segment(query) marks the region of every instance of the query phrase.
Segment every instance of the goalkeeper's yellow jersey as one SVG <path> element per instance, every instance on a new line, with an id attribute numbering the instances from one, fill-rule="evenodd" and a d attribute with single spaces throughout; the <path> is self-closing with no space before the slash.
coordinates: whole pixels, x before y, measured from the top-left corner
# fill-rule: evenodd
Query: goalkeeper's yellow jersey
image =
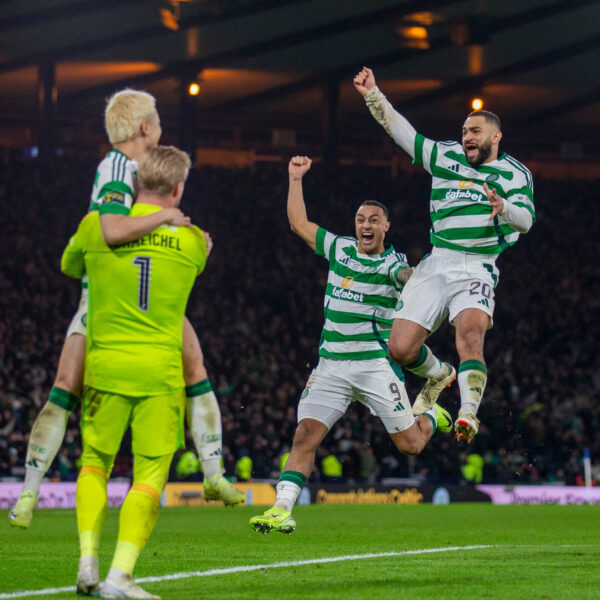
<path id="1" fill-rule="evenodd" d="M 189 295 L 196 277 L 203 271 L 206 261 L 206 240 L 202 231 L 196 227 L 161 226 L 138 240 L 110 247 L 103 240 L 98 210 L 85 216 L 61 257 L 61 269 L 67 275 L 78 279 L 86 272 L 90 282 L 89 305 L 87 319 L 87 342 L 84 384 L 96 389 L 131 396 L 143 396 L 163 394 L 183 388 L 182 345 L 183 320 Z M 137 203 L 131 209 L 131 216 L 141 216 L 160 210 L 159 206 Z"/>

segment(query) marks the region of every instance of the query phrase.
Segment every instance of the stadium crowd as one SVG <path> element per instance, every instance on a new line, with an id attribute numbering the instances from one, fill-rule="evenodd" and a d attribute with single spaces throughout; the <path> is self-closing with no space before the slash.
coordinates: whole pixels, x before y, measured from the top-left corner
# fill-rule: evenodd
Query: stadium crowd
<path id="1" fill-rule="evenodd" d="M 370 483 L 385 477 L 410 477 L 429 482 L 464 482 L 464 466 L 474 452 L 483 458 L 483 482 L 492 483 L 581 482 L 583 448 L 590 447 L 594 475 L 600 480 L 600 359 L 595 351 L 600 297 L 600 264 L 592 258 L 597 254 L 595 232 L 600 231 L 597 182 L 537 180 L 535 192 L 537 224 L 498 260 L 500 275 L 493 329 L 486 336 L 486 358 L 490 375 L 480 414 L 482 428 L 471 446 L 457 443 L 452 435 L 437 434 L 422 454 L 409 460 L 395 450 L 382 426 L 356 402 L 328 436 L 319 452 L 313 478 L 322 479 L 321 461 L 330 454 L 342 463 L 343 479 Z M 285 161 L 242 170 L 203 168 L 192 171 L 181 206 L 197 225 L 210 232 L 216 244 L 206 269 L 197 282 L 187 312 L 201 340 L 209 375 L 221 404 L 225 474 L 235 476 L 236 462 L 247 455 L 252 461 L 254 479 L 277 478 L 280 456 L 289 450 L 296 424 L 295 407 L 311 368 L 315 366 L 323 315 L 322 301 L 327 271 L 326 262 L 310 253 L 289 230 L 286 214 L 287 173 Z M 29 430 L 51 387 L 63 337 L 79 299 L 79 283 L 61 275 L 59 267 L 61 252 L 87 209 L 96 162 L 59 158 L 46 164 L 5 151 L 0 154 L 0 203 L 3 222 L 0 251 L 0 478 L 22 478 Z M 400 174 L 394 180 L 388 170 L 357 165 L 341 167 L 333 174 L 317 164 L 304 189 L 309 218 L 336 234 L 353 235 L 353 216 L 360 201 L 371 197 L 388 205 L 392 224 L 387 239 L 414 264 L 429 250 L 429 176 Z M 63 480 L 75 480 L 80 446 L 77 410 L 70 418 L 65 441 L 48 475 Z M 447 323 L 429 341 L 438 357 L 456 363 L 452 329 Z M 114 468 L 114 476 L 130 476 L 131 463 L 126 440 Z M 456 384 L 439 399 L 455 415 L 460 400 Z M 408 373 L 407 389 L 414 399 L 422 382 Z"/>

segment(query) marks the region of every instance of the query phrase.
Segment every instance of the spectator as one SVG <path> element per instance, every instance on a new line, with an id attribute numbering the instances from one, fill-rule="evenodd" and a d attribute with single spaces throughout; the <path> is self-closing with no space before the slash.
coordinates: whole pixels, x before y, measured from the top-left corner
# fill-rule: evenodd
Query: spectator
<path id="1" fill-rule="evenodd" d="M 537 226 L 520 240 L 518 252 L 508 252 L 499 257 L 502 276 L 493 328 L 486 336 L 488 367 L 492 375 L 480 412 L 483 425 L 469 450 L 484 457 L 483 482 L 494 483 L 557 481 L 572 484 L 582 472 L 581 453 L 588 446 L 593 460 L 600 459 L 600 356 L 596 353 L 600 302 L 600 265 L 591 258 L 597 253 L 595 236 L 580 236 L 581 213 L 590 231 L 600 231 L 600 213 L 595 182 L 536 180 L 536 196 L 540 199 Z M 213 234 L 215 246 L 202 280 L 192 294 L 187 313 L 202 341 L 206 365 L 220 401 L 223 426 L 223 460 L 228 475 L 234 475 L 236 461 L 246 454 L 253 462 L 253 478 L 277 476 L 283 447 L 294 436 L 296 405 L 310 368 L 316 364 L 316 349 L 323 321 L 322 300 L 326 269 L 289 231 L 284 205 L 285 164 L 257 165 L 253 171 L 205 168 L 191 174 L 186 193 L 199 199 L 190 209 L 192 218 Z M 77 284 L 60 275 L 58 264 L 63 247 L 87 209 L 86 192 L 96 164 L 62 157 L 48 164 L 12 156 L 0 174 L 0 198 L 3 208 L 3 233 L 0 244 L 0 477 L 22 477 L 28 435 L 35 416 L 53 381 L 58 353 L 79 293 Z M 363 167 L 358 174 L 342 166 L 335 197 L 327 196 L 324 175 L 314 166 L 314 178 L 306 183 L 315 220 L 336 231 L 350 230 L 353 223 L 344 221 L 348 206 L 361 197 L 381 200 L 390 208 L 394 246 L 407 252 L 412 265 L 427 251 L 429 220 L 427 204 L 411 200 L 428 193 L 428 177 L 400 175 L 395 181 L 383 169 Z M 362 477 L 361 456 L 368 443 L 380 468 L 377 477 L 414 477 L 426 471 L 428 483 L 450 483 L 462 480 L 460 455 L 466 449 L 445 436 L 435 436 L 430 446 L 413 462 L 398 454 L 379 425 L 370 419 L 365 408 L 356 402 L 323 442 L 326 453 L 344 457 L 343 468 L 355 478 Z M 75 478 L 80 449 L 78 414 L 71 414 L 62 451 L 47 476 L 67 480 Z M 130 444 L 126 439 L 114 469 L 115 476 L 131 476 Z M 454 357 L 451 334 L 434 338 L 435 353 Z M 458 396 L 455 386 L 444 392 L 444 403 L 456 415 Z M 422 383 L 408 373 L 406 386 L 413 400 Z M 318 463 L 312 478 L 321 477 Z"/>

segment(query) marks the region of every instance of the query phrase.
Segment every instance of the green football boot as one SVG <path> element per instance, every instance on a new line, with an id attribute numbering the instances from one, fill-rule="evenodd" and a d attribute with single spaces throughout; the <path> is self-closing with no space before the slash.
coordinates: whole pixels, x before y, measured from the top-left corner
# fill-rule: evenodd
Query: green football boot
<path id="1" fill-rule="evenodd" d="M 449 412 L 438 404 L 433 405 L 437 411 L 437 430 L 444 433 L 448 433 L 452 431 L 453 421 Z"/>
<path id="2" fill-rule="evenodd" d="M 18 500 L 10 512 L 8 518 L 11 525 L 23 528 L 28 528 L 32 520 L 34 511 L 37 505 L 38 499 L 38 494 L 32 491 L 22 491 Z"/>
<path id="3" fill-rule="evenodd" d="M 257 532 L 267 534 L 273 531 L 289 534 L 293 532 L 296 528 L 296 523 L 290 512 L 284 510 L 277 507 L 272 507 L 263 514 L 258 516 L 252 517 L 249 522 L 251 527 Z"/>
<path id="4" fill-rule="evenodd" d="M 217 473 L 209 479 L 204 481 L 204 497 L 208 500 L 220 500 L 227 506 L 232 506 L 243 503 L 246 499 L 245 494 L 237 489 L 220 473 Z"/>

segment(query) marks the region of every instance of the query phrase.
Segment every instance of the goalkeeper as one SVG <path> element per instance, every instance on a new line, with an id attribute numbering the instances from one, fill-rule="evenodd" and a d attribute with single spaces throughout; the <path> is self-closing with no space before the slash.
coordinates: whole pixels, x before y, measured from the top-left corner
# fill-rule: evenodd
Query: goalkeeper
<path id="1" fill-rule="evenodd" d="M 132 574 L 137 559 L 151 533 L 158 515 L 161 494 L 174 452 L 182 445 L 185 404 L 185 387 L 181 357 L 184 313 L 195 278 L 203 269 L 212 243 L 209 236 L 196 227 L 161 226 L 138 240 L 110 247 L 104 242 L 98 210 L 85 216 L 64 252 L 61 267 L 65 274 L 79 279 L 86 272 L 90 281 L 85 370 L 81 423 L 83 448 L 82 464 L 77 483 L 76 501 L 80 551 L 77 591 L 83 595 L 96 595 L 99 587 L 98 547 L 107 505 L 107 482 L 125 430 L 131 426 L 134 459 L 133 482 L 121 509 L 118 540 L 111 568 L 99 591 L 103 598 L 155 598 L 135 584 Z M 131 211 L 132 216 L 150 215 L 179 205 L 190 166 L 189 156 L 174 147 L 158 146 L 148 151 L 139 166 L 137 200 Z"/>
<path id="2" fill-rule="evenodd" d="M 115 94 L 109 99 L 105 113 L 105 127 L 113 147 L 98 167 L 93 186 L 89 211 L 99 211 L 104 240 L 111 245 L 135 240 L 149 233 L 160 225 L 189 225 L 190 221 L 178 208 L 171 208 L 145 215 L 129 215 L 134 199 L 135 178 L 139 162 L 148 150 L 156 146 L 162 132 L 154 97 L 145 92 L 126 89 Z M 63 440 L 70 412 L 78 406 L 85 358 L 88 282 L 85 273 L 82 279 L 82 293 L 79 308 L 68 329 L 59 360 L 56 378 L 48 399 L 32 427 L 27 451 L 25 480 L 19 499 L 9 514 L 9 523 L 26 529 L 30 525 L 37 502 L 41 483 Z M 208 499 L 221 499 L 227 506 L 244 502 L 245 496 L 230 484 L 221 474 L 221 417 L 219 407 L 204 365 L 203 355 L 198 338 L 190 322 L 186 317 L 183 328 L 183 361 L 188 401 L 188 425 L 203 464 L 205 495 Z"/>

